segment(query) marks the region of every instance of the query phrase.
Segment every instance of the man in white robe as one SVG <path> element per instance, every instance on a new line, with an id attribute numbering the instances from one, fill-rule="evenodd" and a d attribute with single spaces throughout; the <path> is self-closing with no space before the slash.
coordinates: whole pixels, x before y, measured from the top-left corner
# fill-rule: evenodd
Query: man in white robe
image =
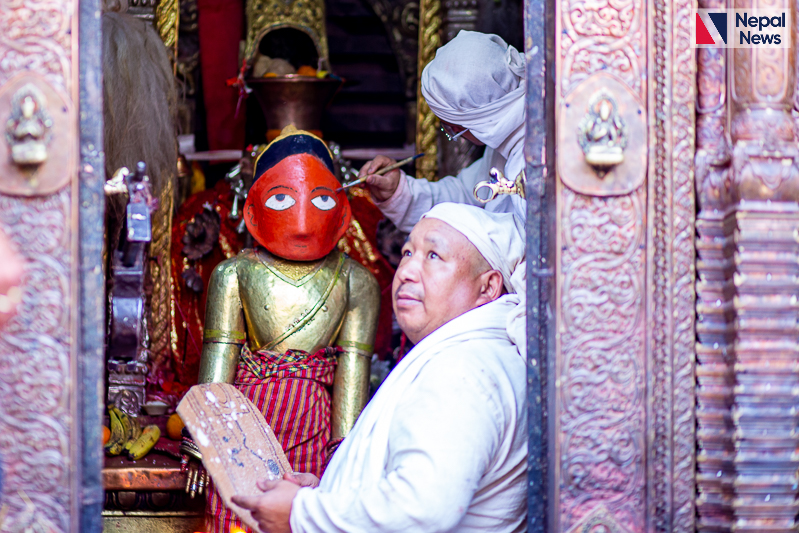
<path id="1" fill-rule="evenodd" d="M 287 476 L 284 480 L 259 482 L 263 495 L 234 497 L 235 504 L 250 510 L 264 533 L 370 532 L 517 532 L 526 528 L 526 481 L 527 449 L 526 372 L 524 354 L 524 244 L 522 223 L 512 215 L 489 213 L 477 207 L 446 203 L 433 208 L 411 232 L 392 286 L 393 304 L 400 327 L 416 345 L 389 375 L 333 457 L 320 482 L 309 474 Z"/>
<path id="2" fill-rule="evenodd" d="M 367 185 L 379 208 L 400 230 L 408 232 L 428 210 L 439 203 L 452 202 L 483 206 L 474 198 L 473 189 L 478 182 L 490 179 L 489 172 L 492 167 L 500 169 L 512 182 L 525 167 L 523 154 L 525 111 L 525 67 L 523 55 L 496 35 L 461 30 L 454 39 L 439 49 L 435 57 L 424 69 L 421 79 L 421 91 L 432 112 L 440 119 L 443 128 L 449 137 L 462 136 L 477 145 L 486 145 L 485 154 L 470 166 L 460 171 L 456 177 L 449 176 L 435 182 L 411 178 L 398 169 L 379 177 L 373 173 L 395 162 L 388 157 L 380 156 L 362 166 L 359 176 L 368 176 Z M 517 195 L 503 195 L 484 205 L 491 212 L 513 213 L 523 222 L 526 218 L 526 201 Z"/>

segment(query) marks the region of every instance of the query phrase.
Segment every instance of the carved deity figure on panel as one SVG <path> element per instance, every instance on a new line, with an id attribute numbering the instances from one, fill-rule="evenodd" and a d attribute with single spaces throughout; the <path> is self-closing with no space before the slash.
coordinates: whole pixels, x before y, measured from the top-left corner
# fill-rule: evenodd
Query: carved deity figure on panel
<path id="1" fill-rule="evenodd" d="M 606 91 L 601 91 L 591 98 L 587 113 L 579 126 L 578 135 L 578 141 L 585 154 L 586 162 L 599 169 L 606 169 L 614 165 L 620 164 L 624 160 L 623 151 L 627 141 L 624 130 L 624 123 L 618 113 L 618 106 L 612 96 Z"/>
<path id="2" fill-rule="evenodd" d="M 11 158 L 18 165 L 35 165 L 44 162 L 47 157 L 47 146 L 49 139 L 49 131 L 54 124 L 44 108 L 44 96 L 33 84 L 27 84 L 14 95 L 12 105 L 12 113 L 7 123 L 6 135 L 11 149 Z"/>
<path id="3" fill-rule="evenodd" d="M 209 284 L 199 383 L 220 382 L 235 383 L 262 411 L 284 449 L 294 470 L 321 476 L 327 456 L 350 430 L 367 400 L 370 363 L 379 311 L 380 291 L 373 274 L 335 248 L 349 226 L 352 212 L 345 192 L 339 192 L 331 155 L 323 140 L 289 125 L 259 156 L 255 164 L 255 179 L 244 206 L 246 226 L 259 245 L 217 265 Z M 214 491 L 209 491 L 209 531 L 226 531 L 242 525 Z"/>

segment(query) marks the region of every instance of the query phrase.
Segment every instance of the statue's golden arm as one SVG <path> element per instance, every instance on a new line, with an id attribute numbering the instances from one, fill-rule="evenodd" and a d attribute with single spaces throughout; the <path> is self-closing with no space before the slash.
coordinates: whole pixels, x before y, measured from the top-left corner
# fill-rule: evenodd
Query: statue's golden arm
<path id="1" fill-rule="evenodd" d="M 377 281 L 371 273 L 359 264 L 353 262 L 348 279 L 349 302 L 346 314 L 335 344 L 343 349 L 344 353 L 339 356 L 333 391 L 332 430 L 331 438 L 335 440 L 345 437 L 349 433 L 368 400 L 371 358 L 373 351 L 380 305 L 380 291 Z"/>
<path id="2" fill-rule="evenodd" d="M 203 344 L 198 383 L 220 382 L 233 384 L 242 346 L 246 340 L 245 325 L 239 293 L 236 263 L 236 257 L 221 263 L 216 267 L 210 279 L 207 296 Z"/>

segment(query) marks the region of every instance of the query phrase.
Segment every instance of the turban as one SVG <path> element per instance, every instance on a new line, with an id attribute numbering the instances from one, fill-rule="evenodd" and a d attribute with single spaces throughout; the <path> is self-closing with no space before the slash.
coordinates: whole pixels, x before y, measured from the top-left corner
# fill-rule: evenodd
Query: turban
<path id="1" fill-rule="evenodd" d="M 465 236 L 477 249 L 493 269 L 500 272 L 509 298 L 514 300 L 516 306 L 508 317 L 506 330 L 510 339 L 516 346 L 521 355 L 526 355 L 526 290 L 525 233 L 524 224 L 514 214 L 489 212 L 475 206 L 452 203 L 441 203 L 431 209 L 422 217 L 441 220 Z"/>
<path id="2" fill-rule="evenodd" d="M 489 147 L 498 151 L 507 159 L 511 150 L 518 145 L 524 134 L 523 128 L 525 113 L 525 64 L 523 55 L 498 36 L 469 31 L 461 31 L 455 38 L 438 50 L 435 57 L 424 69 L 421 78 L 421 91 L 428 105 L 435 115 L 448 122 L 468 128 L 474 136 Z"/>

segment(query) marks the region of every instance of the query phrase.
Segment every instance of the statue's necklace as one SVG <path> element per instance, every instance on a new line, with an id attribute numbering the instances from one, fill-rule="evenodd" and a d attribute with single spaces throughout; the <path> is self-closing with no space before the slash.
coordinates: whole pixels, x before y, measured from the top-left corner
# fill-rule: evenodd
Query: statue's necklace
<path id="1" fill-rule="evenodd" d="M 289 278 L 285 280 L 295 284 L 306 281 L 322 268 L 327 258 L 316 261 L 302 262 L 289 261 L 273 255 L 263 250 L 259 249 L 257 255 L 262 264 L 277 274 L 282 278 Z"/>

